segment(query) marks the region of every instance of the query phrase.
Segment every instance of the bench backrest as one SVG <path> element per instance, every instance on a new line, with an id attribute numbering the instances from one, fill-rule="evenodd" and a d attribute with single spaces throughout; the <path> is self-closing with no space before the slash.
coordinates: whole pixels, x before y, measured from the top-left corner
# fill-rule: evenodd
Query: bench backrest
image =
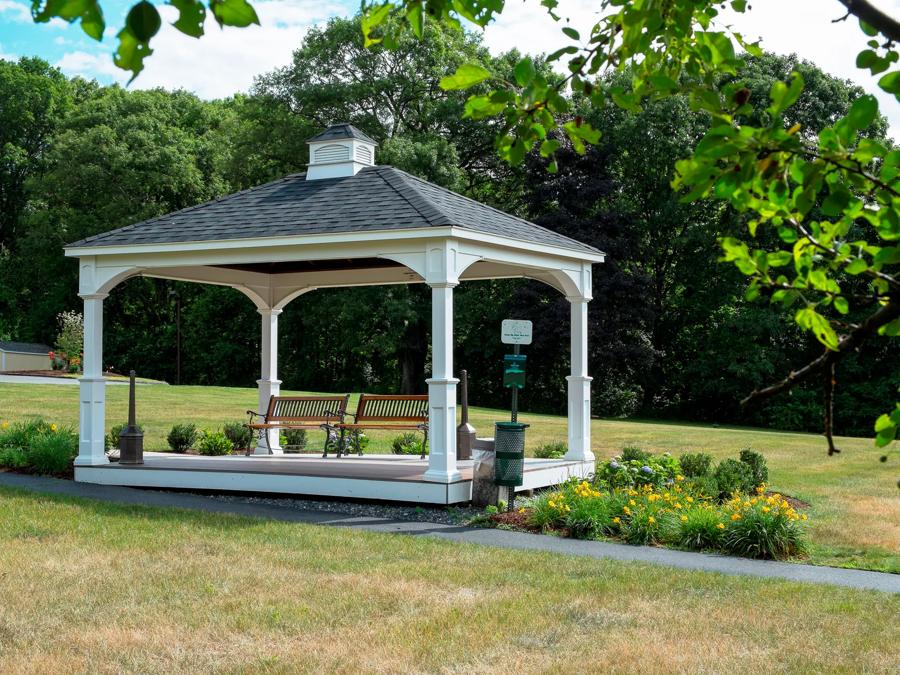
<path id="1" fill-rule="evenodd" d="M 350 394 L 333 396 L 271 396 L 265 419 L 267 423 L 278 422 L 312 423 L 341 421 L 348 406 Z"/>
<path id="2" fill-rule="evenodd" d="M 361 394 L 355 418 L 357 423 L 368 422 L 428 422 L 428 395 L 379 395 Z"/>

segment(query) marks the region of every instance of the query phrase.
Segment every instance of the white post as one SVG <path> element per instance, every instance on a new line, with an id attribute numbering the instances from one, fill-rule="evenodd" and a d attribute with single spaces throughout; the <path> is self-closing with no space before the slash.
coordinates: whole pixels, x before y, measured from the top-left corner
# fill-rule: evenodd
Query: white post
<path id="1" fill-rule="evenodd" d="M 587 305 L 590 299 L 582 297 L 570 297 L 571 321 L 571 374 L 566 378 L 568 382 L 568 449 L 565 459 L 588 461 L 594 461 L 594 455 L 591 450 L 590 433 L 590 383 L 592 378 L 588 376 L 587 363 L 588 352 L 587 347 Z"/>
<path id="2" fill-rule="evenodd" d="M 105 450 L 105 381 L 102 376 L 103 302 L 107 294 L 85 294 L 80 296 L 84 302 L 83 374 L 80 381 L 79 453 L 74 462 L 76 466 L 87 466 L 107 464 L 108 460 Z"/>
<path id="3" fill-rule="evenodd" d="M 258 412 L 263 415 L 267 410 L 270 397 L 279 395 L 281 381 L 277 379 L 278 341 L 278 316 L 282 313 L 281 309 L 264 308 L 258 310 L 262 317 L 261 330 L 261 378 L 257 381 L 258 387 Z M 284 454 L 280 445 L 280 433 L 278 429 L 267 431 L 269 443 L 267 447 L 265 437 L 260 438 L 253 454 L 268 454 L 270 446 L 273 454 Z"/>
<path id="4" fill-rule="evenodd" d="M 462 479 L 456 463 L 456 387 L 458 380 L 453 377 L 453 289 L 458 283 L 446 281 L 428 284 L 432 287 L 432 377 L 427 380 L 429 396 L 429 466 L 423 477 L 429 481 L 449 483 Z"/>

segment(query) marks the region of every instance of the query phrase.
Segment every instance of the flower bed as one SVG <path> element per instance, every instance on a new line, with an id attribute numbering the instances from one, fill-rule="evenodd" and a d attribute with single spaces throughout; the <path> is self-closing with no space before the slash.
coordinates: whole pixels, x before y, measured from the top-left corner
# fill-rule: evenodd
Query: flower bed
<path id="1" fill-rule="evenodd" d="M 494 512 L 480 522 L 585 539 L 612 539 L 632 544 L 668 546 L 691 550 L 710 551 L 755 558 L 782 559 L 800 556 L 805 552 L 805 514 L 801 514 L 788 499 L 777 493 L 768 492 L 763 482 L 746 491 L 735 491 L 722 498 L 715 481 L 688 478 L 681 474 L 678 460 L 670 455 L 645 456 L 632 458 L 616 458 L 600 465 L 592 481 L 571 480 L 556 491 L 543 493 L 524 501 L 524 505 L 512 514 Z M 750 461 L 759 462 L 759 457 L 750 452 Z"/>
<path id="2" fill-rule="evenodd" d="M 74 430 L 38 419 L 14 424 L 4 421 L 0 423 L 0 468 L 47 475 L 72 476 L 72 462 L 78 452 L 78 438 Z"/>

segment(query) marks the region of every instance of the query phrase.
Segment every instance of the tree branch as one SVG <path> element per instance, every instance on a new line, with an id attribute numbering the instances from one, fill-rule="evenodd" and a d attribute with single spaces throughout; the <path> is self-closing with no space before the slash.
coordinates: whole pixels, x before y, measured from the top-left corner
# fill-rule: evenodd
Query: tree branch
<path id="1" fill-rule="evenodd" d="M 871 26 L 875 28 L 886 37 L 893 41 L 900 41 L 900 22 L 874 6 L 869 2 L 865 0 L 837 0 L 848 9 L 848 14 L 852 14 Z"/>
<path id="2" fill-rule="evenodd" d="M 779 382 L 759 390 L 755 390 L 741 401 L 741 406 L 745 407 L 762 402 L 778 394 L 789 390 L 822 371 L 836 362 L 858 347 L 869 338 L 876 334 L 879 328 L 900 317 L 900 300 L 892 299 L 848 334 L 840 339 L 836 350 L 827 350 L 820 356 L 803 367 L 796 371 L 792 371 L 788 376 Z"/>

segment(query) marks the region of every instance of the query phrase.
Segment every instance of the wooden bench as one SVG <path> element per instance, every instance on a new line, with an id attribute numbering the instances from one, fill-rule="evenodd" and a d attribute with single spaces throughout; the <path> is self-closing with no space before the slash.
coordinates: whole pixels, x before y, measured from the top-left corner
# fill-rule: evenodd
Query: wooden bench
<path id="1" fill-rule="evenodd" d="M 358 455 L 362 455 L 362 450 L 356 438 L 357 432 L 367 429 L 378 429 L 393 430 L 408 429 L 422 431 L 424 436 L 421 457 L 425 459 L 425 452 L 428 440 L 428 395 L 381 395 L 361 394 L 356 412 L 347 414 L 355 419 L 353 423 L 345 423 L 339 424 L 342 440 L 339 447 L 343 448 L 344 432 L 351 432 L 350 444 L 355 444 Z"/>
<path id="2" fill-rule="evenodd" d="M 346 417 L 350 394 L 329 396 L 271 396 L 266 413 L 262 415 L 255 411 L 247 410 L 251 420 L 245 425 L 258 434 L 259 438 L 265 437 L 267 447 L 272 455 L 268 431 L 272 429 L 322 429 L 326 434 L 323 457 L 327 456 L 329 443 L 337 439 L 337 430 Z M 254 422 L 259 417 L 262 421 Z"/>

